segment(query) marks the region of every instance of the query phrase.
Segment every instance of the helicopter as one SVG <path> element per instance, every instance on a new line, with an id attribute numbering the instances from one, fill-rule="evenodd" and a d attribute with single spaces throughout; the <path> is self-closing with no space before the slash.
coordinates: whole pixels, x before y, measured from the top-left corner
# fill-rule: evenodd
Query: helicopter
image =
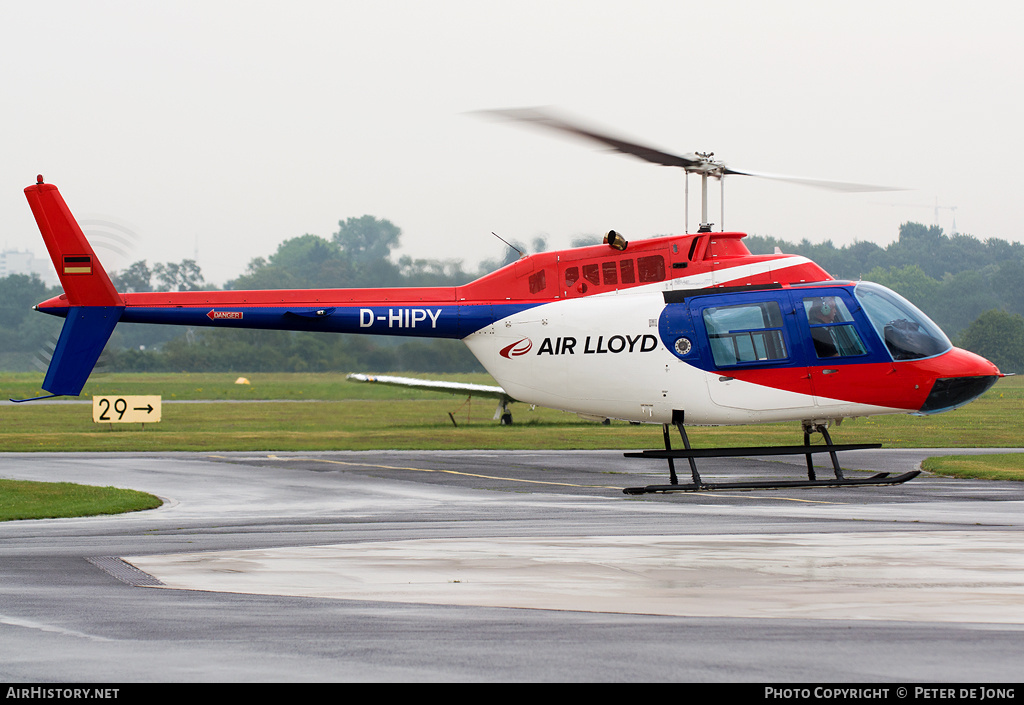
<path id="1" fill-rule="evenodd" d="M 845 450 L 876 448 L 881 444 L 834 444 L 827 428 L 845 418 L 887 414 L 933 414 L 957 408 L 980 396 L 1003 375 L 991 361 L 956 347 L 926 315 L 900 295 L 876 283 L 837 280 L 808 258 L 780 253 L 755 255 L 743 244 L 743 232 L 713 232 L 707 214 L 708 180 L 734 175 L 774 178 L 845 191 L 879 190 L 885 187 L 780 176 L 734 169 L 704 153 L 674 155 L 580 125 L 540 109 L 490 110 L 489 114 L 592 140 L 632 156 L 701 176 L 702 222 L 697 232 L 631 241 L 612 229 L 602 244 L 527 255 L 466 285 L 443 287 L 118 293 L 60 193 L 40 176 L 24 191 L 65 292 L 34 307 L 65 320 L 38 399 L 79 394 L 117 323 L 139 323 L 461 339 L 500 386 L 490 390 L 504 404 L 515 401 L 573 412 L 585 417 L 661 425 L 664 447 L 625 456 L 665 459 L 669 468 L 669 484 L 624 489 L 627 494 L 704 490 L 901 484 L 919 473 L 846 478 L 835 454 Z M 710 483 L 699 475 L 696 458 L 804 454 L 808 479 Z M 786 422 L 801 423 L 803 445 L 744 448 L 691 449 L 685 427 Z M 818 479 L 812 460 L 815 453 L 829 453 L 835 477 Z M 687 460 L 692 482 L 680 484 L 674 461 Z M 684 448 L 672 448 L 670 428 L 678 429 Z M 825 444 L 811 444 L 813 434 L 821 434 Z"/>

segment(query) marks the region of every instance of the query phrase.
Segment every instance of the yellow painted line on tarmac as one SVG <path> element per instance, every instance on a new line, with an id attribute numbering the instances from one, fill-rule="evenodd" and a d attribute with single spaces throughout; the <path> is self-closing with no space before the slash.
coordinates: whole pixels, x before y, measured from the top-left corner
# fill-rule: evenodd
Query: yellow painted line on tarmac
<path id="1" fill-rule="evenodd" d="M 502 480 L 532 484 L 585 488 L 612 489 L 621 489 L 620 487 L 601 485 L 574 484 L 570 483 L 534 480 L 519 478 L 499 476 L 492 476 L 481 474 L 450 470 L 412 467 L 404 466 L 392 466 L 360 462 L 354 462 L 315 458 L 293 457 L 284 457 L 268 455 L 268 459 L 283 461 L 293 461 L 316 462 L 357 467 L 362 467 L 382 469 L 432 473 L 440 473 L 494 480 Z M 219 458 L 230 459 L 223 456 L 210 456 Z"/>

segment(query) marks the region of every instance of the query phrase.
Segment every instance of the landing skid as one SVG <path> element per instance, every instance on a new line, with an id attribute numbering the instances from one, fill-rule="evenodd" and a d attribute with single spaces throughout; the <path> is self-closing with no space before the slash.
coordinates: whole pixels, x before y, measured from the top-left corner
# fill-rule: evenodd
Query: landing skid
<path id="1" fill-rule="evenodd" d="M 770 481 L 709 483 L 678 485 L 651 485 L 643 487 L 624 488 L 623 493 L 631 495 L 653 493 L 676 492 L 689 492 L 740 489 L 773 489 L 819 487 L 835 487 L 865 485 L 892 485 L 905 483 L 919 475 L 921 471 L 912 471 L 893 477 L 888 473 L 879 473 L 867 478 L 845 479 Z"/>
<path id="2" fill-rule="evenodd" d="M 682 423 L 676 423 L 684 444 L 684 449 L 672 450 L 668 424 L 663 425 L 665 449 L 626 453 L 624 457 L 641 458 L 662 458 L 668 461 L 671 484 L 626 488 L 622 491 L 629 495 L 672 492 L 692 492 L 709 490 L 770 489 L 902 484 L 916 477 L 921 471 L 914 471 L 895 476 L 885 472 L 865 478 L 845 479 L 836 454 L 841 451 L 881 448 L 881 444 L 833 444 L 825 426 L 804 426 L 804 444 L 800 446 L 777 446 L 692 449 Z M 696 466 L 695 458 L 767 456 L 773 455 L 802 455 L 806 457 L 808 478 L 804 480 L 791 480 L 709 483 L 702 480 Z M 835 478 L 817 480 L 811 454 L 828 452 L 832 461 Z M 673 460 L 684 458 L 689 462 L 692 479 L 690 484 L 679 485 Z M 810 434 L 821 433 L 826 443 L 818 446 L 810 446 Z"/>

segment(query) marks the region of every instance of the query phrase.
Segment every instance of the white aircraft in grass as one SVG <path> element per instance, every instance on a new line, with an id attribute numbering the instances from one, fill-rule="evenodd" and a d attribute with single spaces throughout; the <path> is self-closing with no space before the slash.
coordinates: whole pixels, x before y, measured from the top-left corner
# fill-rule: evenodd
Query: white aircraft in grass
<path id="1" fill-rule="evenodd" d="M 352 373 L 347 375 L 348 380 L 353 382 L 370 383 L 440 392 L 449 392 L 455 394 L 465 394 L 468 398 L 479 397 L 497 399 L 498 405 L 493 417 L 495 421 L 500 421 L 501 425 L 512 425 L 512 415 L 509 407 L 515 400 L 502 387 L 468 383 L 438 381 L 396 376 Z M 449 416 L 455 424 L 454 415 L 449 412 Z"/>

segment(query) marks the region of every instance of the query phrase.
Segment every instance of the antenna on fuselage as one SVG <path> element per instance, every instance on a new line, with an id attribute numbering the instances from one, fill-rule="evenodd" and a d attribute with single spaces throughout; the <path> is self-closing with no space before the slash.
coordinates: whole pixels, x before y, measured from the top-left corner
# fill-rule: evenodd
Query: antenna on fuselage
<path id="1" fill-rule="evenodd" d="M 493 235 L 509 247 L 519 253 L 521 259 L 526 254 L 521 250 L 503 239 L 494 232 L 492 230 L 492 235 Z"/>

